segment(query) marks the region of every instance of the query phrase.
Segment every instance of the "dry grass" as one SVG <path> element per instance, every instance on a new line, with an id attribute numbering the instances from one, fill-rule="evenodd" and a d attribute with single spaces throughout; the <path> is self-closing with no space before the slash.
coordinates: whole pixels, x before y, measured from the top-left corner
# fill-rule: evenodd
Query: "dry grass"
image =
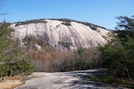
<path id="1" fill-rule="evenodd" d="M 13 85 L 9 88 L 3 88 L 6 89 L 13 89 L 18 86 L 24 85 L 25 83 L 23 81 L 22 83 Z"/>
<path id="2" fill-rule="evenodd" d="M 11 77 L 6 77 L 6 80 L 19 80 L 23 78 L 23 76 L 15 76 Z"/>
<path id="3" fill-rule="evenodd" d="M 5 81 L 0 82 L 0 89 L 13 89 L 18 86 L 22 85 L 26 82 L 22 82 L 21 79 L 24 77 L 22 76 L 16 76 L 12 77 L 7 77 L 6 76 Z"/>

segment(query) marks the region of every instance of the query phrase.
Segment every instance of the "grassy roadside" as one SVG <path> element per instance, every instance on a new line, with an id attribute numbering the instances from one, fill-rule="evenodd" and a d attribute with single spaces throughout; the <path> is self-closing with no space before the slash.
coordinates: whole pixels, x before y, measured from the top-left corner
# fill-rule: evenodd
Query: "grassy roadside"
<path id="1" fill-rule="evenodd" d="M 119 78 L 121 79 L 110 76 L 97 76 L 99 77 L 94 76 L 90 76 L 91 80 L 94 81 L 106 83 L 112 84 L 116 84 L 120 86 L 129 88 L 134 89 L 134 80 L 123 79 Z"/>

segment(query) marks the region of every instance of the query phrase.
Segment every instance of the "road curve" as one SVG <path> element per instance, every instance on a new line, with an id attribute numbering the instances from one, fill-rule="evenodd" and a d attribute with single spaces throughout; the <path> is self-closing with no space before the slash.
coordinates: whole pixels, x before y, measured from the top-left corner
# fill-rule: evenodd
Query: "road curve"
<path id="1" fill-rule="evenodd" d="M 117 86 L 118 85 L 112 85 L 91 81 L 90 76 L 99 76 L 103 74 L 103 73 L 99 71 L 102 71 L 104 69 L 92 69 L 90 70 L 75 71 L 71 72 L 62 72 L 48 73 L 40 72 L 34 73 L 31 75 L 25 78 L 24 79 L 24 80 L 27 79 L 25 85 L 20 86 L 15 88 L 16 89 L 125 89 L 125 88 Z"/>

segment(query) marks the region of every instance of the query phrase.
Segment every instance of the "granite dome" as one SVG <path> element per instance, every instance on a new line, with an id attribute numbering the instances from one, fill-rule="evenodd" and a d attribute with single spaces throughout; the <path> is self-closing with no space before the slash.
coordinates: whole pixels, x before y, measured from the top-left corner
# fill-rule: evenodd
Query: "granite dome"
<path id="1" fill-rule="evenodd" d="M 43 40 L 47 42 L 51 45 L 59 49 L 66 49 L 64 48 L 76 49 L 81 46 L 86 48 L 95 47 L 99 45 L 103 45 L 107 42 L 106 41 L 103 37 L 105 35 L 109 32 L 107 29 L 102 27 L 91 24 L 87 25 L 87 23 L 83 23 L 75 21 L 71 21 L 67 20 L 68 21 L 58 20 L 39 20 L 41 21 L 35 20 L 37 21 L 33 21 L 26 23 L 19 22 L 11 24 L 11 26 L 9 26 L 15 30 L 12 34 L 16 38 L 24 39 L 26 37 L 24 36 L 30 35 L 35 37 L 39 37 Z"/>

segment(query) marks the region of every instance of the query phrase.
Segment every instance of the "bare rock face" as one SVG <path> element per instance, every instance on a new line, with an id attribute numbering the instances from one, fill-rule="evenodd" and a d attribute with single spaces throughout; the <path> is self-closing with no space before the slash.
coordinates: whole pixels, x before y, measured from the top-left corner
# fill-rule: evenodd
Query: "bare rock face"
<path id="1" fill-rule="evenodd" d="M 56 48 L 61 49 L 69 49 L 67 48 L 74 50 L 72 49 L 76 49 L 81 46 L 84 47 L 88 48 L 91 47 L 95 47 L 99 45 L 103 45 L 107 42 L 106 41 L 102 36 L 106 35 L 109 31 L 104 28 L 98 27 L 94 27 L 94 30 L 92 25 L 90 26 L 84 25 L 84 24 L 72 21 L 71 22 L 67 22 L 55 20 L 43 20 L 45 21 L 34 23 L 36 22 L 32 23 L 23 24 L 15 23 L 10 25 L 12 26 L 9 26 L 15 30 L 13 33 L 12 33 L 15 38 L 20 38 L 21 40 L 25 38 L 26 35 L 30 35 L 32 36 L 39 37 L 50 44 L 51 45 Z"/>

